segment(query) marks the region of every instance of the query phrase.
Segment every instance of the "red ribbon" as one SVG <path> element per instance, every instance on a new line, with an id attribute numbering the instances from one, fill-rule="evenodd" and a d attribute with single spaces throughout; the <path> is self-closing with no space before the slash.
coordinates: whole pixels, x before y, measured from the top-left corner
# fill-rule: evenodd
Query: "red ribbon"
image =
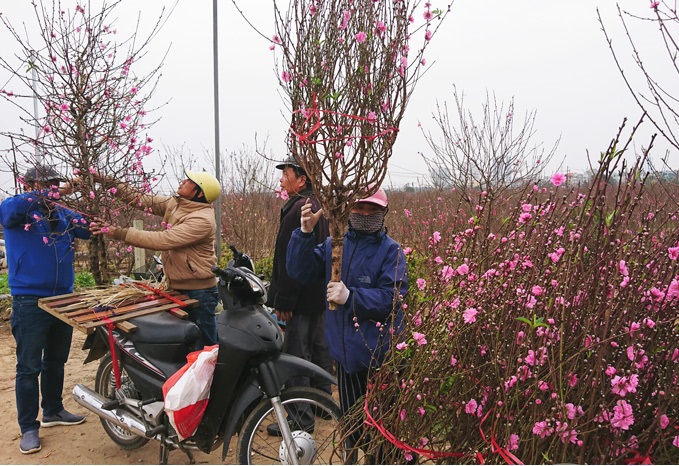
<path id="1" fill-rule="evenodd" d="M 491 444 L 491 453 L 498 453 L 508 464 L 513 465 L 523 465 L 524 463 L 520 461 L 517 457 L 507 450 L 499 445 L 492 434 L 489 443 L 484 432 L 483 431 L 482 426 L 485 421 L 494 409 L 490 409 L 486 414 L 481 421 L 479 425 L 480 434 L 484 442 Z"/>
<path id="2" fill-rule="evenodd" d="M 120 370 L 117 357 L 117 353 L 113 336 L 113 330 L 115 326 L 114 322 L 107 318 L 102 319 L 105 321 L 107 326 L 109 339 L 109 346 L 111 355 L 114 374 L 116 385 L 116 389 L 121 389 L 121 379 Z"/>
<path id="3" fill-rule="evenodd" d="M 381 420 L 377 421 L 373 418 L 368 407 L 369 401 L 370 390 L 367 391 L 364 406 L 364 410 L 366 417 L 364 423 L 377 429 L 384 438 L 394 445 L 402 450 L 422 455 L 430 459 L 448 458 L 452 457 L 459 458 L 464 457 L 466 453 L 454 452 L 443 452 L 426 449 L 417 448 L 399 440 L 388 430 L 384 426 Z M 479 425 L 480 434 L 484 442 L 491 444 L 491 453 L 498 453 L 509 465 L 524 465 L 515 455 L 499 445 L 492 434 L 489 442 L 482 428 L 483 424 L 493 410 L 491 408 L 481 421 Z M 478 464 L 485 464 L 484 458 L 480 452 L 476 452 L 475 456 Z M 640 464 L 651 464 L 649 463 L 637 463 Z"/>
<path id="4" fill-rule="evenodd" d="M 329 110 L 318 110 L 318 99 L 316 94 L 313 98 L 313 106 L 304 110 L 296 110 L 292 113 L 300 113 L 304 111 L 307 113 L 304 123 L 301 127 L 305 127 L 311 124 L 311 128 L 305 132 L 297 132 L 291 128 L 291 132 L 295 135 L 300 142 L 311 144 L 326 141 L 346 139 L 346 137 L 342 138 L 338 137 L 314 140 L 310 139 L 312 135 L 319 130 L 321 126 L 322 113 L 325 114 L 338 115 L 352 120 L 363 121 L 367 121 L 371 123 L 377 123 L 373 120 L 359 116 L 346 114 Z M 363 136 L 364 139 L 371 141 L 387 134 L 398 132 L 399 128 L 391 126 L 386 127 L 375 134 L 368 136 Z M 312 117 L 315 117 L 315 121 L 312 122 Z"/>
<path id="5" fill-rule="evenodd" d="M 181 307 L 186 307 L 187 304 L 183 301 L 176 298 L 170 295 L 162 290 L 152 287 L 144 283 L 140 282 L 134 282 L 133 286 L 139 286 L 161 296 L 170 300 Z"/>
<path id="6" fill-rule="evenodd" d="M 648 465 L 653 464 L 652 459 L 648 454 L 643 455 L 637 450 L 630 450 L 629 452 L 635 455 L 635 457 L 624 460 L 624 464 L 643 465 Z M 649 451 L 650 453 L 650 448 Z"/>
<path id="7" fill-rule="evenodd" d="M 108 331 L 109 345 L 109 349 L 111 354 L 113 369 L 116 385 L 116 389 L 119 389 L 121 386 L 121 378 L 116 349 L 115 342 L 113 335 L 113 330 L 115 327 L 115 323 L 109 319 L 106 315 L 106 311 L 104 311 L 104 316 L 100 319 L 107 324 L 106 325 Z M 93 308 L 93 312 L 96 317 L 97 313 Z"/>
<path id="8" fill-rule="evenodd" d="M 366 393 L 366 398 L 364 406 L 364 409 L 366 416 L 365 424 L 369 425 L 377 429 L 384 438 L 397 447 L 402 450 L 418 454 L 426 457 L 430 459 L 447 458 L 453 457 L 458 458 L 464 457 L 465 453 L 453 452 L 442 452 L 426 449 L 416 448 L 398 439 L 389 431 L 385 428 L 381 420 L 377 421 L 371 415 L 368 406 L 369 393 Z"/>

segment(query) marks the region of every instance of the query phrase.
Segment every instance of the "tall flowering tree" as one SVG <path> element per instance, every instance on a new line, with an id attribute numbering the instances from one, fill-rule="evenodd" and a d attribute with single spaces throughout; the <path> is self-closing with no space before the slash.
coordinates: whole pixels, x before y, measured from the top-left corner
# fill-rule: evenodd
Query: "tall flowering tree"
<path id="1" fill-rule="evenodd" d="M 147 193 L 156 179 L 144 171 L 143 160 L 152 152 L 151 139 L 146 133 L 151 123 L 145 121 L 146 113 L 145 107 L 154 91 L 160 65 L 142 77 L 134 73 L 137 61 L 144 56 L 150 40 L 159 28 L 162 14 L 147 38 L 142 40 L 138 35 L 138 27 L 128 39 L 118 40 L 112 14 L 119 2 L 103 4 L 99 10 L 92 10 L 89 1 L 71 11 L 62 10 L 60 2 L 33 3 L 35 20 L 39 34 L 37 39 L 23 35 L 12 24 L 7 16 L 0 16 L 0 20 L 19 45 L 19 52 L 13 57 L 0 55 L 0 66 L 13 75 L 13 84 L 21 87 L 16 91 L 5 88 L 0 91 L 3 98 L 20 110 L 20 118 L 29 127 L 17 132 L 4 132 L 12 141 L 12 150 L 1 155 L 17 176 L 27 167 L 42 161 L 77 179 L 76 195 L 57 201 L 86 214 L 107 217 L 118 217 L 129 208 L 117 198 L 115 188 L 95 183 L 93 174 L 99 173 L 130 182 Z M 107 251 L 103 238 L 99 235 L 90 242 L 91 269 L 98 283 L 108 282 Z M 38 103 L 39 116 L 33 113 L 33 92 Z M 36 137 L 33 127 L 39 128 Z"/>
<path id="2" fill-rule="evenodd" d="M 290 118 L 289 148 L 311 179 L 315 192 L 329 220 L 332 240 L 332 280 L 340 280 L 342 240 L 350 209 L 358 199 L 372 195 L 383 182 L 400 123 L 415 86 L 426 65 L 425 50 L 449 8 L 438 9 L 431 2 L 368 0 L 294 0 L 286 3 L 287 9 L 284 13 L 275 1 L 276 34 L 272 38 L 272 49 L 277 51 L 276 69 L 280 83 L 288 99 Z"/>

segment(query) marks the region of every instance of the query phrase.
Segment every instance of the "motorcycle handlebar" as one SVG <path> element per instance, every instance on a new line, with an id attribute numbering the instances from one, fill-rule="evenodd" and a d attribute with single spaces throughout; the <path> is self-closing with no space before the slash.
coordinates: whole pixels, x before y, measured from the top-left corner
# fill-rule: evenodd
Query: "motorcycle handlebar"
<path id="1" fill-rule="evenodd" d="M 215 265 L 214 264 L 211 268 L 212 273 L 221 278 L 222 278 L 227 281 L 231 279 L 234 275 L 233 273 L 219 267 Z"/>
<path id="2" fill-rule="evenodd" d="M 221 278 L 228 283 L 233 283 L 231 284 L 238 285 L 244 283 L 245 279 L 239 274 L 233 271 L 229 270 L 223 269 L 217 266 L 212 266 L 211 271 L 217 276 Z"/>
<path id="3" fill-rule="evenodd" d="M 243 253 L 237 249 L 233 244 L 229 245 L 229 248 L 232 252 L 233 259 L 237 262 L 242 257 Z"/>

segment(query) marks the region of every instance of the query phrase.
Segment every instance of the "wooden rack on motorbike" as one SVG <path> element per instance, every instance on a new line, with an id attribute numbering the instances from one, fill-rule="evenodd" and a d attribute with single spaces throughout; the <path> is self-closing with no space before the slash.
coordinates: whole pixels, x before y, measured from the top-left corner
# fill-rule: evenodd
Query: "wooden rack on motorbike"
<path id="1" fill-rule="evenodd" d="M 128 332 L 135 332 L 137 327 L 127 319 L 166 311 L 180 318 L 185 318 L 189 315 L 180 308 L 197 305 L 198 301 L 173 290 L 166 290 L 162 291 L 149 288 L 153 294 L 124 301 L 115 307 L 104 307 L 92 306 L 87 293 L 74 293 L 38 299 L 38 306 L 68 324 L 86 334 L 92 333 L 99 326 L 106 325 L 112 321 L 118 329 Z"/>

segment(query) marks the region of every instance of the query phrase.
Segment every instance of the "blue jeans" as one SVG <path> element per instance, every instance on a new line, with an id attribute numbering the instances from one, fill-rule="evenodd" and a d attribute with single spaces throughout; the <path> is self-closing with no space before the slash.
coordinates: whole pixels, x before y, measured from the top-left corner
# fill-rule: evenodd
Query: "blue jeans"
<path id="1" fill-rule="evenodd" d="M 19 425 L 22 433 L 37 429 L 41 426 L 37 419 L 39 408 L 39 389 L 42 395 L 42 404 L 43 416 L 54 416 L 63 410 L 62 394 L 64 381 L 64 367 L 69 355 L 73 328 L 37 306 L 37 302 L 39 298 L 35 296 L 22 295 L 13 296 L 11 322 L 12 333 L 16 341 L 16 353 L 17 357 L 15 391 Z M 37 380 L 40 375 L 40 384 Z"/>
<path id="2" fill-rule="evenodd" d="M 215 312 L 216 307 L 218 303 L 218 290 L 216 286 L 210 288 L 197 290 L 176 290 L 187 295 L 189 298 L 199 300 L 198 304 L 185 310 L 189 315 L 189 319 L 197 324 L 201 332 L 201 337 L 196 344 L 196 350 L 202 350 L 204 346 L 210 346 L 218 343 Z"/>

